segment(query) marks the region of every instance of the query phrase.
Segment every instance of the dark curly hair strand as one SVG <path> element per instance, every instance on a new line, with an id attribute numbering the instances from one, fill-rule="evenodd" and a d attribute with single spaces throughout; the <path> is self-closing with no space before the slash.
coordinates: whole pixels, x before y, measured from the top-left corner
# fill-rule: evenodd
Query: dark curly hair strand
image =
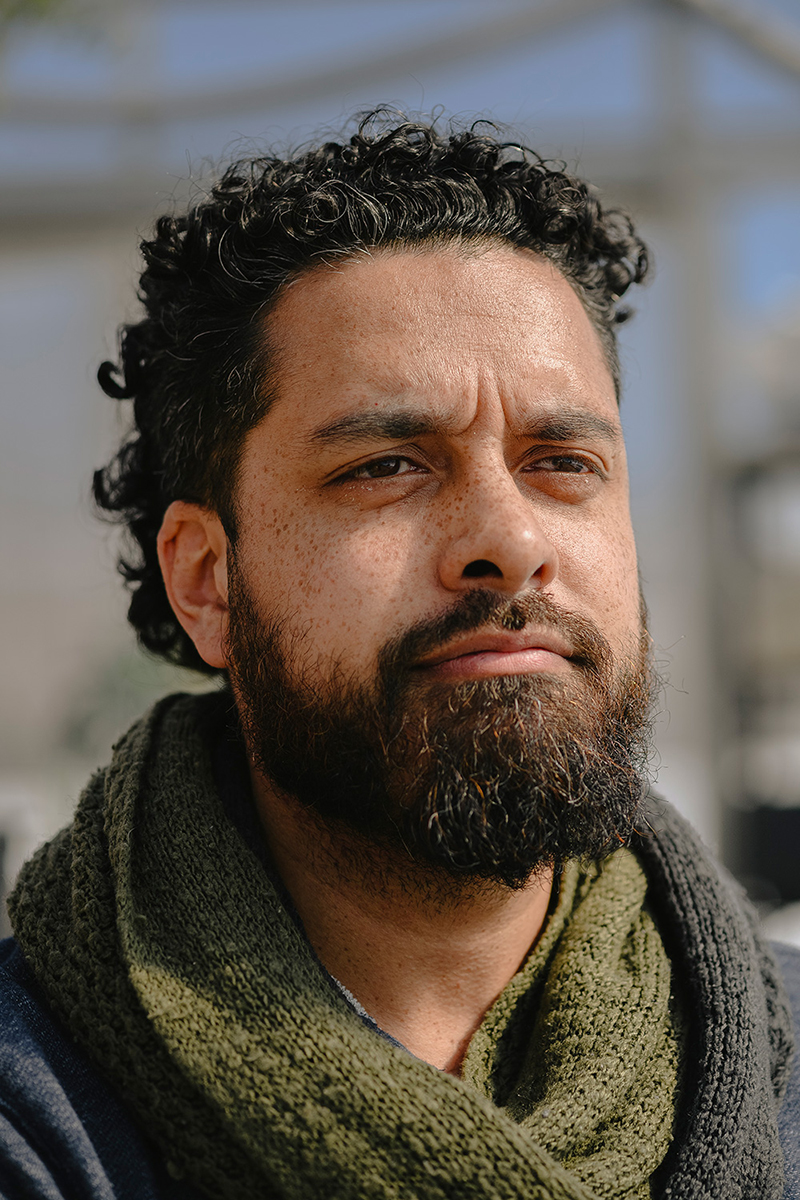
<path id="1" fill-rule="evenodd" d="M 120 363 L 103 362 L 97 377 L 109 397 L 133 400 L 134 432 L 108 465 L 94 474 L 93 493 L 98 507 L 127 525 L 135 554 L 121 558 L 119 568 L 132 590 L 129 617 L 143 646 L 177 664 L 210 672 L 169 606 L 157 559 L 156 540 L 166 507 L 175 499 L 197 502 L 218 512 L 231 539 L 235 538 L 233 491 L 243 438 L 267 412 L 271 400 L 269 351 L 264 319 L 288 280 L 309 267 L 369 248 L 491 241 L 529 248 L 551 259 L 576 288 L 598 333 L 619 393 L 616 327 L 628 314 L 618 303 L 632 283 L 642 282 L 648 268 L 647 251 L 624 212 L 604 209 L 587 185 L 524 147 L 499 141 L 486 123 L 442 134 L 434 124 L 400 121 L 381 109 L 363 119 L 347 143 L 330 141 L 293 158 L 261 157 L 232 163 L 204 200 L 180 215 L 160 217 L 153 238 L 141 244 L 145 262 L 139 293 L 146 316 L 120 330 Z"/>

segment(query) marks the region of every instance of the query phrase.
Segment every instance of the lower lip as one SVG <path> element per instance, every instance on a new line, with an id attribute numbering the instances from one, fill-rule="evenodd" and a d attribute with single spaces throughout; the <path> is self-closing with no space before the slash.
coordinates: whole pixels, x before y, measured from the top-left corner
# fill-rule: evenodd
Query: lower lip
<path id="1" fill-rule="evenodd" d="M 422 668 L 429 674 L 441 678 L 477 678 L 538 673 L 562 673 L 570 664 L 562 655 L 540 648 L 532 648 L 510 652 L 486 651 L 463 655 Z"/>

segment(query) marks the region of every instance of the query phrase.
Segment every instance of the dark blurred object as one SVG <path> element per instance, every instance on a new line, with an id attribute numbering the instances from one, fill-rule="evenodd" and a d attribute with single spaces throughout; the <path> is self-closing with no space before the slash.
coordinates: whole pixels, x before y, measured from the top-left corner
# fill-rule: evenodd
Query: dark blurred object
<path id="1" fill-rule="evenodd" d="M 772 906 L 800 900 L 800 808 L 778 808 L 761 806 L 750 811 L 737 814 L 741 844 L 746 851 L 747 864 L 750 874 L 744 876 L 743 881 L 756 902 L 767 902 Z"/>
<path id="2" fill-rule="evenodd" d="M 800 900 L 800 444 L 789 430 L 785 447 L 739 466 L 731 474 L 726 507 L 729 513 L 729 577 L 723 591 L 723 659 L 730 665 L 730 693 L 734 699 L 729 742 L 728 800 L 732 806 L 728 835 L 730 861 L 757 902 L 780 903 Z"/>

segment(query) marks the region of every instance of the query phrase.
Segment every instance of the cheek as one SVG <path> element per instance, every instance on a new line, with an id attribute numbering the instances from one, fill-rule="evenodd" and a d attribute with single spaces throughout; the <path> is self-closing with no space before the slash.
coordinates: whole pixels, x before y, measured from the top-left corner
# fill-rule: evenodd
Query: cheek
<path id="1" fill-rule="evenodd" d="M 279 613 L 293 630 L 302 633 L 311 658 L 342 657 L 352 664 L 372 663 L 378 650 L 392 634 L 415 620 L 425 609 L 424 575 L 430 548 L 425 538 L 395 524 L 379 522 L 368 530 L 348 530 L 345 523 L 320 522 L 296 514 L 290 523 L 277 512 L 266 514 L 257 540 L 253 539 L 247 549 L 248 574 L 264 612 Z"/>
<path id="2" fill-rule="evenodd" d="M 565 602 L 578 608 L 585 607 L 615 648 L 627 651 L 638 641 L 640 614 L 640 595 L 637 556 L 632 528 L 627 511 L 614 520 L 605 521 L 601 524 L 561 531 L 559 556 L 560 564 L 559 585 L 567 590 L 575 600 L 564 597 Z M 556 585 L 553 598 L 559 598 Z"/>

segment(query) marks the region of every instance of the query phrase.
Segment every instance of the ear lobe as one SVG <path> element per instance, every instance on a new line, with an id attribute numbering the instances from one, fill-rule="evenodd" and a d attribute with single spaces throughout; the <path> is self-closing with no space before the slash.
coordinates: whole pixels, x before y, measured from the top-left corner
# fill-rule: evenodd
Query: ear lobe
<path id="1" fill-rule="evenodd" d="M 159 561 L 169 601 L 180 624 L 192 640 L 202 658 L 212 667 L 225 668 L 224 646 L 228 622 L 227 539 L 219 516 L 200 505 L 176 500 L 166 510 L 157 543 Z"/>

